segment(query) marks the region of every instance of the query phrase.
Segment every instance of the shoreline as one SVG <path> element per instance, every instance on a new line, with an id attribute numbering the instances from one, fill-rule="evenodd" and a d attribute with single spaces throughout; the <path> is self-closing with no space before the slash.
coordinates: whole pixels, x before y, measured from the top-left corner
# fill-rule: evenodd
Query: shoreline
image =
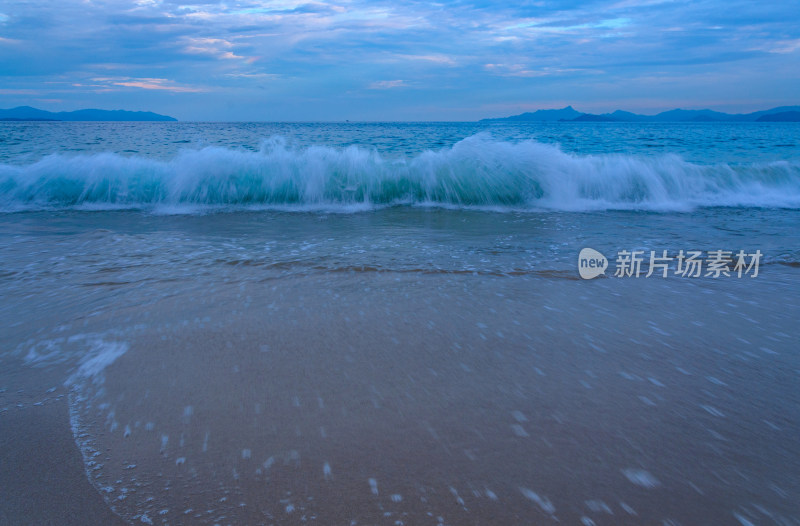
<path id="1" fill-rule="evenodd" d="M 84 526 L 88 524 L 101 524 L 105 526 L 122 526 L 128 523 L 111 511 L 103 498 L 87 479 L 83 459 L 70 430 L 67 399 L 65 394 L 37 405 L 27 405 L 23 407 L 11 407 L 0 415 L 0 423 L 4 430 L 0 438 L 0 449 L 3 453 L 3 460 L 0 464 L 0 485 L 3 489 L 3 504 L 0 508 L 0 523 L 12 525 L 31 525 Z"/>
<path id="2" fill-rule="evenodd" d="M 158 322 L 139 331 L 103 337 L 103 352 L 113 353 L 123 341 L 131 347 L 108 367 L 82 384 L 75 408 L 81 447 L 95 461 L 91 473 L 95 485 L 106 490 L 120 514 L 133 521 L 262 524 L 299 524 L 312 518 L 323 524 L 412 524 L 577 523 L 586 518 L 598 524 L 639 524 L 671 519 L 682 523 L 757 520 L 759 507 L 783 519 L 794 520 L 790 502 L 797 485 L 791 469 L 795 420 L 790 399 L 773 402 L 794 377 L 784 371 L 795 361 L 785 339 L 754 356 L 734 344 L 742 324 L 721 312 L 705 319 L 719 324 L 714 344 L 705 328 L 686 329 L 685 321 L 710 310 L 714 296 L 701 293 L 715 284 L 632 280 L 585 284 L 575 281 L 461 276 L 442 276 L 355 275 L 296 277 L 249 286 L 247 300 L 238 286 L 221 286 L 200 296 L 175 297 L 149 309 L 158 313 Z M 606 306 L 593 312 L 602 320 L 567 332 L 555 330 L 580 313 L 583 303 Z M 750 310 L 761 309 L 764 322 L 791 316 L 769 308 L 768 293 L 750 297 Z M 731 282 L 727 299 L 737 309 L 746 305 Z M 762 366 L 777 374 L 769 384 L 759 382 Z M 610 293 L 638 299 L 623 309 Z M 700 306 L 684 301 L 697 292 Z M 193 305 L 176 318 L 177 305 Z"/>
<path id="3" fill-rule="evenodd" d="M 582 281 L 575 276 L 573 259 L 584 242 L 609 255 L 608 247 L 751 248 L 741 234 L 757 228 L 761 252 L 795 260 L 796 212 L 712 211 L 692 216 L 644 215 L 592 214 L 531 218 L 455 212 L 432 214 L 393 211 L 365 216 L 226 215 L 159 218 L 113 214 L 35 214 L 5 219 L 4 229 L 9 265 L 3 282 L 5 327 L 0 362 L 0 419 L 4 452 L 15 459 L 4 467 L 2 486 L 10 489 L 0 522 L 15 524 L 122 524 L 106 506 L 131 523 L 298 524 L 304 519 L 322 524 L 410 524 L 641 523 L 798 522 L 798 401 L 796 327 L 798 316 L 796 266 L 766 264 L 757 278 L 613 278 Z M 486 274 L 495 268 L 551 269 L 544 273 Z"/>

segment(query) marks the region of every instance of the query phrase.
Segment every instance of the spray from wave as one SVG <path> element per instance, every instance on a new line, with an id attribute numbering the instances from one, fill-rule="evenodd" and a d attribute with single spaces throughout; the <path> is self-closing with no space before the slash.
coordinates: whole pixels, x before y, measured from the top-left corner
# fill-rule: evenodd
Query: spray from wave
<path id="1" fill-rule="evenodd" d="M 0 165 L 0 211 L 76 208 L 115 208 L 172 209 L 272 207 L 294 209 L 324 208 L 350 210 L 402 204 L 522 210 L 560 210 L 571 211 L 617 209 L 650 210 L 688 210 L 704 206 L 800 208 L 800 163 L 792 161 L 738 165 L 699 165 L 686 162 L 677 156 L 644 157 L 616 154 L 582 156 L 565 153 L 555 146 L 529 141 L 514 143 L 496 140 L 487 134 L 477 134 L 441 151 L 428 151 L 410 158 L 387 158 L 372 150 L 356 146 L 340 149 L 316 145 L 302 149 L 289 147 L 279 136 L 265 141 L 260 151 L 252 152 L 215 147 L 184 151 L 168 161 L 109 153 L 71 156 L 54 154 L 27 166 Z"/>

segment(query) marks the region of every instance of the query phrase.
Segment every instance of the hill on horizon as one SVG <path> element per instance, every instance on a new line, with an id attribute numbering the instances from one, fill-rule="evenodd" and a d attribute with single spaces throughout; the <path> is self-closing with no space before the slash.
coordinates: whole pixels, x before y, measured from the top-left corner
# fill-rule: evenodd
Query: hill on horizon
<path id="1" fill-rule="evenodd" d="M 52 112 L 27 106 L 20 106 L 12 109 L 0 109 L 0 120 L 5 121 L 178 121 L 175 118 L 151 112 L 139 111 L 113 110 L 85 109 L 67 112 Z"/>
<path id="2" fill-rule="evenodd" d="M 659 113 L 655 115 L 643 115 L 621 110 L 599 115 L 579 112 L 570 106 L 560 109 L 538 110 L 508 117 L 482 119 L 480 122 L 800 122 L 800 106 L 785 106 L 744 114 L 729 114 L 708 109 L 698 110 L 691 110 L 675 109 Z"/>

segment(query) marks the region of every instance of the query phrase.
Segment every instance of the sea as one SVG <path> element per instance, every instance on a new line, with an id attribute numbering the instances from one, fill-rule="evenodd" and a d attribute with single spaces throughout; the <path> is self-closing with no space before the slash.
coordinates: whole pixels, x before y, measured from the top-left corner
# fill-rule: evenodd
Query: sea
<path id="1" fill-rule="evenodd" d="M 0 438 L 13 432 L 2 424 L 11 414 L 58 401 L 68 407 L 71 436 L 88 480 L 114 514 L 131 524 L 295 524 L 404 525 L 659 524 L 799 525 L 800 516 L 800 123 L 220 123 L 2 122 L 0 131 Z"/>

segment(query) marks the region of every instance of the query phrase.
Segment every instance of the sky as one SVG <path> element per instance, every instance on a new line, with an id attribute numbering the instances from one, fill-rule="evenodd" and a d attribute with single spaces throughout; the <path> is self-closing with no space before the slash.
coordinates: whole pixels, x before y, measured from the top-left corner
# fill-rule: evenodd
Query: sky
<path id="1" fill-rule="evenodd" d="M 484 1 L 423 2 L 394 0 L 180 2 L 168 0 L 0 0 L 0 109 L 26 105 L 54 111 L 90 108 L 156 111 L 183 120 L 242 121 L 417 121 L 421 120 L 466 121 L 571 105 L 581 112 L 600 113 L 621 109 L 648 114 L 675 108 L 716 110 L 738 113 L 800 103 L 800 1 L 704 0 L 692 1 L 650 0 L 498 2 Z"/>

